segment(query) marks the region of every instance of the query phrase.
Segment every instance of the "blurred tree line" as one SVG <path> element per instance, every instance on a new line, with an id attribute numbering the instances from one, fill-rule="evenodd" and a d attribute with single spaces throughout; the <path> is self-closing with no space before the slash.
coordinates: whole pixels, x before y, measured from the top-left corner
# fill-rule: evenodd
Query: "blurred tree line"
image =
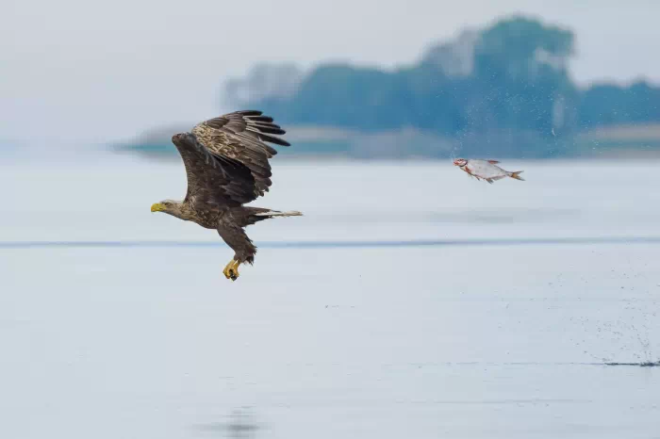
<path id="1" fill-rule="evenodd" d="M 277 115 L 278 121 L 289 124 L 342 127 L 368 132 L 415 128 L 458 140 L 470 150 L 490 139 L 497 143 L 501 151 L 516 155 L 516 150 L 532 147 L 543 149 L 545 156 L 557 153 L 576 132 L 599 126 L 660 121 L 660 89 L 643 82 L 627 87 L 612 85 L 596 85 L 582 91 L 570 80 L 569 59 L 574 55 L 575 37 L 572 31 L 524 17 L 511 17 L 478 32 L 464 32 L 454 40 L 431 47 L 415 65 L 393 71 L 334 64 L 321 65 L 305 75 L 291 65 L 258 67 L 246 81 L 234 80 L 228 83 L 225 90 L 233 105 L 258 108 Z"/>

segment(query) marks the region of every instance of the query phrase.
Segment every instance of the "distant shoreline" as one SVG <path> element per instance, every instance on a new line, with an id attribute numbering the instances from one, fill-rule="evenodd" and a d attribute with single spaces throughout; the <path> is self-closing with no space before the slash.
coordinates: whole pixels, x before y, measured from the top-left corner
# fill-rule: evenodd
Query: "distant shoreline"
<path id="1" fill-rule="evenodd" d="M 543 139 L 530 136 L 526 133 L 509 133 L 497 135 L 481 134 L 471 134 L 458 138 L 449 138 L 411 128 L 384 132 L 361 132 L 334 127 L 296 126 L 289 128 L 285 137 L 293 144 L 292 148 L 278 148 L 279 157 L 288 159 L 329 160 L 327 159 L 368 161 L 375 160 L 443 160 L 461 156 L 473 157 L 478 156 L 530 160 L 577 159 L 610 159 L 625 160 L 660 159 L 660 124 L 601 127 L 563 139 Z M 186 130 L 178 126 L 172 126 L 150 131 L 130 141 L 109 146 L 113 151 L 166 159 L 177 156 L 170 134 Z M 507 148 L 504 142 L 518 144 L 518 137 L 529 153 L 522 156 L 516 153 L 517 149 Z"/>

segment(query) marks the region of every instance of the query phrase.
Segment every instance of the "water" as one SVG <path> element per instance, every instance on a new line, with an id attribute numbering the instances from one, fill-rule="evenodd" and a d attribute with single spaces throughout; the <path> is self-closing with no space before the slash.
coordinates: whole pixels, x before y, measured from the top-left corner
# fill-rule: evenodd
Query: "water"
<path id="1" fill-rule="evenodd" d="M 153 164 L 108 155 L 77 161 L 7 162 L 0 166 L 0 185 L 5 191 L 0 217 L 0 414 L 0 436 L 16 438 L 177 438 L 232 437 L 269 438 L 554 438 L 559 437 L 660 438 L 660 368 L 608 367 L 602 363 L 655 361 L 660 357 L 660 207 L 655 178 L 656 165 L 597 163 L 507 163 L 508 167 L 525 169 L 527 182 L 503 181 L 491 186 L 470 180 L 447 164 L 341 164 L 275 163 L 275 187 L 257 206 L 302 210 L 306 217 L 277 220 L 247 229 L 260 248 L 255 267 L 245 267 L 238 282 L 225 281 L 220 271 L 232 254 L 212 232 L 148 210 L 151 203 L 185 193 L 185 178 L 179 164 Z"/>

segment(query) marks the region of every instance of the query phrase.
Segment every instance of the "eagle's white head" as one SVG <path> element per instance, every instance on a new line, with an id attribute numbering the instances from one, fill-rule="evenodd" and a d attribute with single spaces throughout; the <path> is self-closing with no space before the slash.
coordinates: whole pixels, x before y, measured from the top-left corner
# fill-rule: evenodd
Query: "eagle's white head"
<path id="1" fill-rule="evenodd" d="M 151 205 L 151 212 L 163 212 L 181 219 L 186 220 L 191 220 L 188 210 L 183 202 L 179 201 L 171 200 L 165 200 Z"/>

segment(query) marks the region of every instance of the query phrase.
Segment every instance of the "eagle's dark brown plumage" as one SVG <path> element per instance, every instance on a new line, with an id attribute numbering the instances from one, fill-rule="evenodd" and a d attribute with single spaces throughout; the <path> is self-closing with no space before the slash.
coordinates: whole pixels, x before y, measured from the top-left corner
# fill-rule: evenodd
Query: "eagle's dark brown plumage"
<path id="1" fill-rule="evenodd" d="M 161 211 L 185 220 L 196 222 L 203 227 L 217 230 L 224 241 L 235 251 L 235 255 L 223 272 L 227 278 L 235 280 L 238 276 L 238 266 L 243 262 L 253 263 L 257 249 L 244 232 L 244 227 L 265 219 L 281 216 L 300 216 L 300 212 L 282 212 L 261 208 L 242 206 L 267 193 L 272 183 L 271 178 L 272 174 L 269 159 L 278 152 L 265 142 L 289 147 L 289 143 L 276 136 L 286 134 L 270 117 L 262 115 L 261 111 L 238 111 L 200 123 L 189 133 L 176 134 L 172 139 L 184 162 L 188 183 L 187 193 L 183 202 L 165 201 L 152 205 L 152 211 Z"/>

